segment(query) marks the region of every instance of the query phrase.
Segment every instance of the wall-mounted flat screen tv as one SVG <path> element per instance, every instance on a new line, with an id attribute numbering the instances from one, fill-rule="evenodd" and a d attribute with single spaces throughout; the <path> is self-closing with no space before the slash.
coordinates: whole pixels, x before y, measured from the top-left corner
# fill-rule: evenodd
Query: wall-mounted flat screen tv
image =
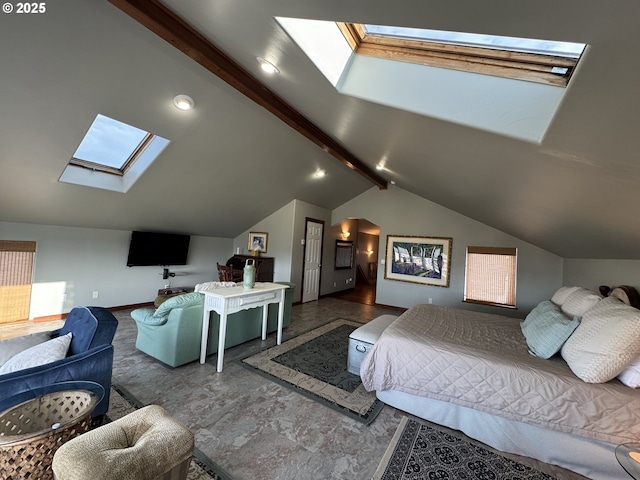
<path id="1" fill-rule="evenodd" d="M 162 265 L 167 266 L 172 265 L 186 265 L 190 241 L 190 235 L 151 232 L 133 231 L 130 243 L 127 261 L 127 266 L 151 266 Z"/>

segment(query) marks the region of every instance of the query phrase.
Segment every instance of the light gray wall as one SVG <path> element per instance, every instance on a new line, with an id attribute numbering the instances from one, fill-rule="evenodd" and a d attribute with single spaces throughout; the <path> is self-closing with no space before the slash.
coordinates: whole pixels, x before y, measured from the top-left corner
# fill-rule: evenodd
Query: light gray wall
<path id="1" fill-rule="evenodd" d="M 330 220 L 330 210 L 298 200 L 294 200 L 260 222 L 250 228 L 234 239 L 233 243 L 234 253 L 238 247 L 243 253 L 247 254 L 249 232 L 256 231 L 268 233 L 268 249 L 265 255 L 274 257 L 275 268 L 274 281 L 288 281 L 296 284 L 293 301 L 298 303 L 301 299 L 304 249 L 303 241 L 305 237 L 306 218 L 325 221 L 323 260 L 323 275 L 326 251 L 327 227 Z"/>
<path id="2" fill-rule="evenodd" d="M 90 305 L 110 307 L 150 302 L 157 296 L 157 290 L 168 284 L 175 286 L 190 286 L 217 278 L 216 261 L 225 261 L 232 250 L 232 239 L 191 236 L 188 265 L 169 268 L 178 275 L 167 280 L 162 280 L 162 267 L 127 267 L 126 263 L 131 232 L 126 231 L 40 225 L 0 222 L 0 238 L 7 240 L 28 240 L 37 242 L 30 318 L 66 313 L 73 307 L 79 305 Z M 92 298 L 93 291 L 99 291 L 97 299 Z"/>
<path id="3" fill-rule="evenodd" d="M 600 285 L 606 285 L 612 287 L 620 285 L 630 285 L 640 290 L 640 260 L 617 260 L 595 259 L 565 259 L 564 264 L 563 285 L 572 286 L 582 286 L 597 291 Z"/>
<path id="4" fill-rule="evenodd" d="M 290 281 L 291 275 L 291 256 L 293 237 L 293 228 L 295 209 L 295 201 L 292 201 L 238 236 L 233 241 L 233 252 L 237 252 L 239 248 L 240 254 L 250 254 L 248 247 L 249 232 L 263 232 L 268 234 L 267 239 L 267 252 L 260 255 L 274 258 L 274 281 Z"/>
<path id="5" fill-rule="evenodd" d="M 543 299 L 548 298 L 562 285 L 563 259 L 539 248 L 394 186 L 387 190 L 371 189 L 332 211 L 332 219 L 334 223 L 346 218 L 363 218 L 381 227 L 379 250 L 376 254 L 378 261 L 378 273 L 376 295 L 376 303 L 402 307 L 410 307 L 419 303 L 427 303 L 429 298 L 436 304 L 522 317 Z M 517 294 L 517 311 L 463 303 L 466 247 L 472 245 L 483 246 L 516 247 L 518 251 Z M 384 258 L 386 247 L 387 235 L 452 237 L 452 253 L 449 288 L 445 288 L 384 279 Z"/>

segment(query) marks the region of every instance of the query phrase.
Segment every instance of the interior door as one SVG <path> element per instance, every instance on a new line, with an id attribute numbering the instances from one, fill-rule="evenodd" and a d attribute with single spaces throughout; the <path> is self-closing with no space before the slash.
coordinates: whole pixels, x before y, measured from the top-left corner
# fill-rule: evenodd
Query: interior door
<path id="1" fill-rule="evenodd" d="M 319 296 L 320 273 L 322 253 L 322 244 L 324 223 L 319 221 L 307 220 L 306 226 L 305 247 L 305 252 L 304 261 L 302 303 L 318 300 Z"/>

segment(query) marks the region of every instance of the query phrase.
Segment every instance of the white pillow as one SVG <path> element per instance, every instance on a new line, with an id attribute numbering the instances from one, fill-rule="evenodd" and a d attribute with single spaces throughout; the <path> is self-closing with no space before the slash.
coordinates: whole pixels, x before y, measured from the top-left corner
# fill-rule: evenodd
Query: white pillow
<path id="1" fill-rule="evenodd" d="M 580 287 L 568 295 L 561 306 L 561 310 L 570 317 L 582 316 L 591 308 L 603 298 L 600 295 L 590 290 Z"/>
<path id="2" fill-rule="evenodd" d="M 634 308 L 625 304 L 616 298 L 609 297 L 601 300 L 584 314 L 579 325 L 563 346 L 561 352 L 562 356 L 576 376 L 589 383 L 604 383 L 614 378 L 619 374 L 636 358 L 640 355 L 640 310 Z"/>
<path id="3" fill-rule="evenodd" d="M 551 299 L 552 302 L 560 307 L 565 302 L 567 297 L 572 293 L 577 290 L 581 288 L 577 286 L 563 286 L 558 289 L 554 294 Z"/>
<path id="4" fill-rule="evenodd" d="M 51 332 L 39 332 L 31 334 L 2 340 L 0 340 L 0 366 L 4 365 L 9 359 L 21 352 L 31 347 L 45 342 L 51 339 Z"/>
<path id="5" fill-rule="evenodd" d="M 4 374 L 45 364 L 60 360 L 66 357 L 72 337 L 72 333 L 70 332 L 65 335 L 55 338 L 27 349 L 19 353 L 6 362 L 0 369 L 0 374 Z"/>
<path id="6" fill-rule="evenodd" d="M 640 387 L 640 357 L 638 357 L 628 365 L 623 372 L 620 373 L 617 377 L 622 383 L 630 387 L 635 388 Z"/>

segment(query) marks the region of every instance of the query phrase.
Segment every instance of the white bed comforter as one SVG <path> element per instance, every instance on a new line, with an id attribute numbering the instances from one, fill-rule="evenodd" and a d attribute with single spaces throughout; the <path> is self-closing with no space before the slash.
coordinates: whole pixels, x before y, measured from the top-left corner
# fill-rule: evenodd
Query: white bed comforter
<path id="1" fill-rule="evenodd" d="M 616 380 L 601 384 L 587 384 L 574 375 L 560 356 L 545 360 L 530 355 L 518 319 L 433 305 L 419 305 L 407 311 L 385 330 L 361 365 L 362 382 L 367 390 L 394 390 L 454 403 L 522 422 L 611 443 L 640 442 L 640 392 L 625 386 Z"/>

